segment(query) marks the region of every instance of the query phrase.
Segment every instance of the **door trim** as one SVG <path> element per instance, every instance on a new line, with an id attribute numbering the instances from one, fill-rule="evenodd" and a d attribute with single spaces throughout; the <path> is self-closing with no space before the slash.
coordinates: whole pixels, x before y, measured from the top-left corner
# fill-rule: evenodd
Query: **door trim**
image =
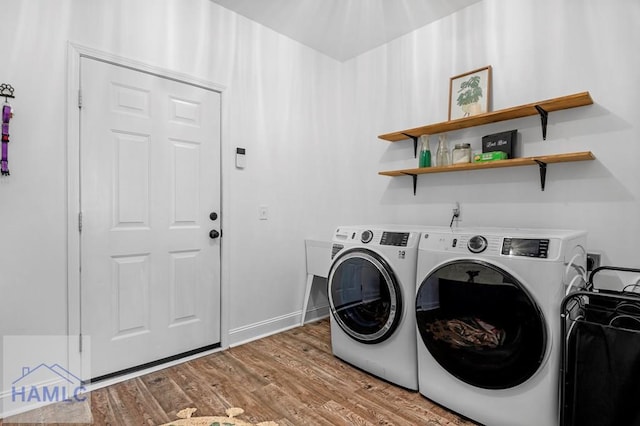
<path id="1" fill-rule="evenodd" d="M 221 93 L 221 133 L 220 137 L 221 161 L 220 167 L 221 179 L 220 195 L 221 199 L 220 216 L 221 229 L 224 222 L 224 181 L 222 177 L 224 166 L 224 150 L 225 132 L 224 119 L 226 115 L 223 92 L 227 88 L 216 83 L 91 48 L 69 41 L 67 48 L 67 74 L 66 125 L 67 141 L 66 145 L 67 229 L 67 336 L 79 336 L 81 329 L 81 308 L 80 275 L 81 255 L 79 225 L 80 201 L 80 113 L 78 108 L 80 80 L 80 62 L 82 57 L 109 63 Z M 228 348 L 228 293 L 225 288 L 229 271 L 223 260 L 228 258 L 228 244 L 221 244 L 220 274 L 221 308 L 220 328 L 221 348 Z M 69 341 L 69 351 L 78 351 L 81 343 Z M 121 380 L 129 379 L 132 375 L 124 375 Z M 140 371 L 141 375 L 146 371 Z"/>

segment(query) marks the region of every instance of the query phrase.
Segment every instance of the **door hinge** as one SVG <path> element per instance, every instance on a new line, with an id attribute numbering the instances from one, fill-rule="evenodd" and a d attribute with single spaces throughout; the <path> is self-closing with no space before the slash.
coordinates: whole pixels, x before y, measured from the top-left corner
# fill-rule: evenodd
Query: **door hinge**
<path id="1" fill-rule="evenodd" d="M 82 341 L 83 343 L 82 334 L 79 334 L 79 352 L 81 353 L 83 350 L 83 346 Z"/>
<path id="2" fill-rule="evenodd" d="M 82 92 L 80 88 L 78 91 L 78 108 L 81 109 L 82 107 Z"/>
<path id="3" fill-rule="evenodd" d="M 82 212 L 79 212 L 78 217 L 78 226 L 79 232 L 82 232 L 83 220 L 83 216 Z"/>

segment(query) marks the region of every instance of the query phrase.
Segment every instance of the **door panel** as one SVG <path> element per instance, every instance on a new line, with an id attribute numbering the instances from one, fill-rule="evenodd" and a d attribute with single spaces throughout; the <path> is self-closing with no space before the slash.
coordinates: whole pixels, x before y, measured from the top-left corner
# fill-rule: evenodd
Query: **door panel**
<path id="1" fill-rule="evenodd" d="M 201 160 L 201 153 L 197 144 L 178 141 L 171 141 L 172 145 L 172 163 L 174 167 L 173 173 L 174 181 L 172 186 L 173 190 L 172 211 L 173 215 L 172 220 L 172 226 L 176 227 L 181 226 L 192 226 L 196 224 L 198 215 L 198 199 L 199 175 L 198 166 Z"/>
<path id="2" fill-rule="evenodd" d="M 209 230 L 219 228 L 219 221 L 210 221 L 209 212 L 220 212 L 220 93 L 184 83 L 88 58 L 81 58 L 82 107 L 81 112 L 81 210 L 84 216 L 81 236 L 81 334 L 91 337 L 92 377 L 98 377 L 220 343 L 220 239 L 209 239 Z"/>
<path id="3" fill-rule="evenodd" d="M 115 181 L 116 189 L 114 223 L 114 228 L 137 226 L 149 227 L 149 206 L 150 202 L 149 185 L 149 176 L 150 140 L 148 136 L 120 134 L 114 131 L 115 142 L 114 146 L 116 159 Z"/>
<path id="4" fill-rule="evenodd" d="M 114 295 L 117 299 L 111 301 L 116 308 L 116 319 L 114 331 L 114 336 L 121 337 L 135 333 L 149 332 L 148 313 L 149 299 L 149 256 L 144 256 L 121 256 L 112 258 L 112 269 L 114 280 Z"/>

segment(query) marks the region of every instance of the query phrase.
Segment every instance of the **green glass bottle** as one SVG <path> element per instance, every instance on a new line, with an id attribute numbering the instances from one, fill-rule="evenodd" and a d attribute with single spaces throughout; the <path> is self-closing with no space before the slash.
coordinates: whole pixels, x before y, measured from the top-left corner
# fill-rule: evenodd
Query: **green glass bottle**
<path id="1" fill-rule="evenodd" d="M 421 148 L 419 158 L 419 168 L 427 167 L 431 167 L 431 154 L 428 141 L 429 135 L 420 135 Z"/>

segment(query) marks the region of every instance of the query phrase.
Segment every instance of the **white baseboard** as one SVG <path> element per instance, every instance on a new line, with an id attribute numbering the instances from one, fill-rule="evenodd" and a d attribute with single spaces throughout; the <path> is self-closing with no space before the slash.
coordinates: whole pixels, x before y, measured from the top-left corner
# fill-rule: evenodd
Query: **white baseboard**
<path id="1" fill-rule="evenodd" d="M 229 330 L 229 347 L 237 346 L 275 334 L 300 326 L 300 321 L 302 313 L 300 310 L 292 313 Z M 329 305 L 312 308 L 308 310 L 305 318 L 305 322 L 311 322 L 326 318 L 329 314 Z"/>
<path id="2" fill-rule="evenodd" d="M 275 334 L 296 327 L 300 325 L 300 319 L 301 311 L 291 313 L 233 329 L 229 330 L 229 346 L 233 347 Z"/>
<path id="3" fill-rule="evenodd" d="M 305 323 L 315 322 L 328 317 L 330 313 L 329 309 L 329 305 L 324 305 L 326 306 L 321 306 L 313 308 L 314 309 L 309 309 L 305 317 Z"/>

